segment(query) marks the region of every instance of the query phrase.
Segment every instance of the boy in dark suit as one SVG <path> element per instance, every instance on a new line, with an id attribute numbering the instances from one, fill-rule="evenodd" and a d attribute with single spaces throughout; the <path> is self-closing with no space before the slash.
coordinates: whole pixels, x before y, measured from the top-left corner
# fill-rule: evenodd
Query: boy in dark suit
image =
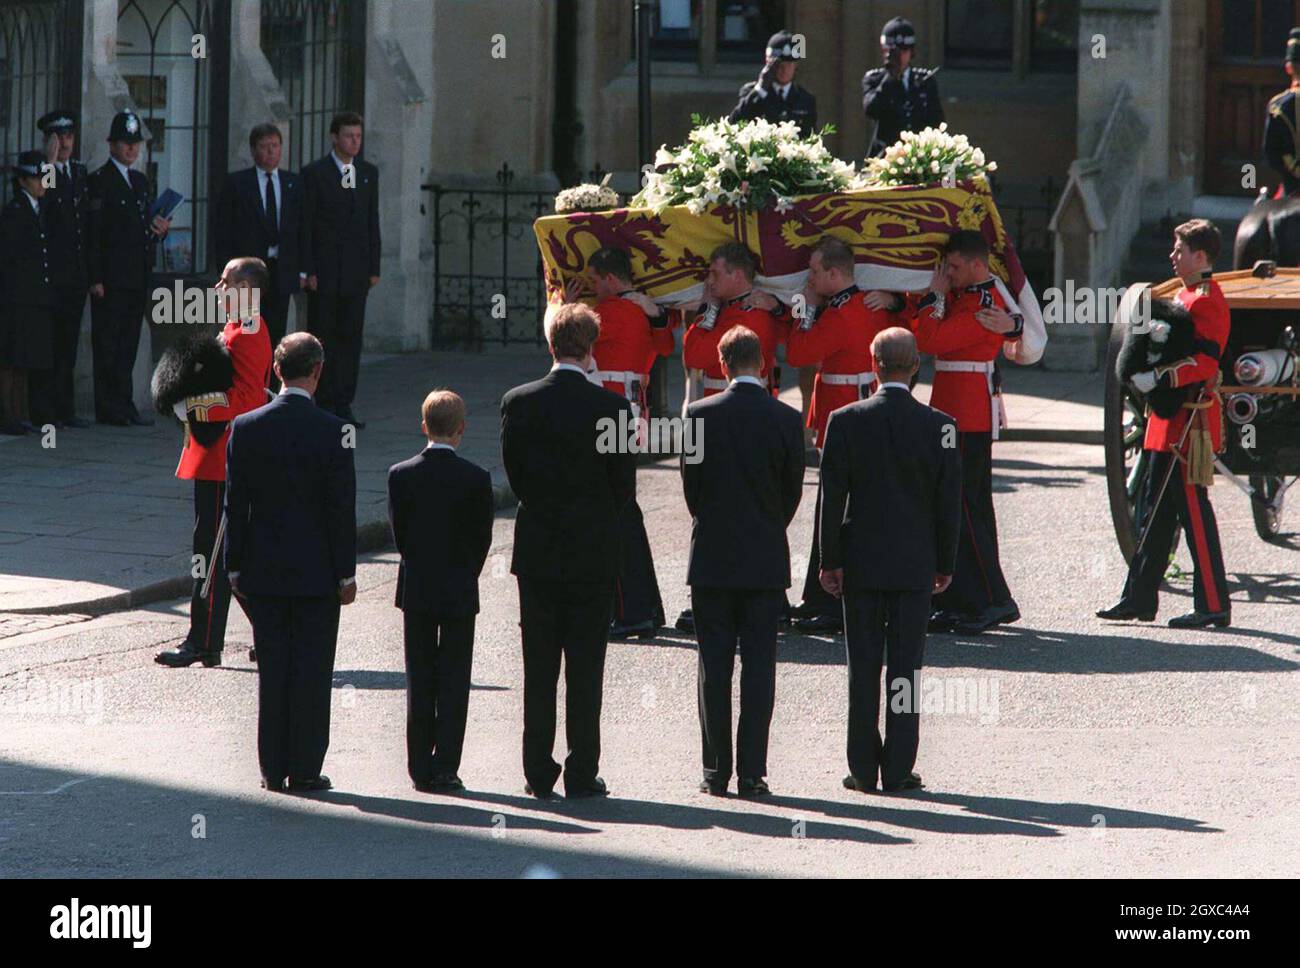
<path id="1" fill-rule="evenodd" d="M 417 790 L 434 793 L 464 790 L 458 771 L 465 732 L 476 615 L 479 611 L 478 580 L 491 545 L 494 510 L 491 476 L 487 471 L 455 454 L 465 430 L 465 403 L 460 396 L 449 390 L 433 390 L 423 402 L 421 425 L 429 444 L 420 454 L 389 469 L 389 520 L 400 558 L 395 605 L 403 610 L 405 663 L 407 678 L 407 741 L 408 771 Z"/>

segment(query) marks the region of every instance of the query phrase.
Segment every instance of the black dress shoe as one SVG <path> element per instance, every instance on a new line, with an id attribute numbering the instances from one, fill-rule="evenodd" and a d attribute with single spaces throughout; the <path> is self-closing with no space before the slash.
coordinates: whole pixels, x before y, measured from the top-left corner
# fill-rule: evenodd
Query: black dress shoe
<path id="1" fill-rule="evenodd" d="M 284 792 L 284 779 L 269 779 L 264 776 L 261 780 L 261 787 L 271 792 Z"/>
<path id="2" fill-rule="evenodd" d="M 695 628 L 692 609 L 688 608 L 682 611 L 678 617 L 674 626 L 676 630 L 687 633 L 694 634 Z"/>
<path id="3" fill-rule="evenodd" d="M 1013 600 L 1005 603 L 992 605 L 979 613 L 955 624 L 954 631 L 961 634 L 980 634 L 998 625 L 1012 623 L 1020 619 L 1020 612 Z"/>
<path id="4" fill-rule="evenodd" d="M 526 782 L 524 790 L 527 795 L 532 796 L 540 800 L 551 800 L 557 798 L 552 788 L 534 788 L 531 783 Z"/>
<path id="5" fill-rule="evenodd" d="M 699 788 L 699 792 L 708 794 L 717 797 L 726 797 L 728 790 L 728 784 L 722 782 L 712 781 L 706 780 L 701 781 Z"/>
<path id="6" fill-rule="evenodd" d="M 1172 628 L 1201 628 L 1209 626 L 1226 627 L 1230 625 L 1230 612 L 1225 610 L 1217 612 L 1206 612 L 1194 611 L 1168 620 L 1168 626 Z"/>
<path id="7" fill-rule="evenodd" d="M 807 603 L 800 603 L 799 605 L 787 607 L 786 613 L 791 621 L 798 619 L 813 617 L 820 614 L 821 606 Z"/>
<path id="8" fill-rule="evenodd" d="M 197 662 L 203 662 L 206 666 L 205 653 L 187 640 L 175 649 L 162 652 L 155 656 L 155 662 L 173 668 L 180 668 L 187 667 Z"/>
<path id="9" fill-rule="evenodd" d="M 1109 608 L 1097 610 L 1094 614 L 1099 618 L 1110 621 L 1135 621 L 1150 622 L 1155 620 L 1156 611 L 1143 612 L 1121 601 L 1115 605 Z"/>
<path id="10" fill-rule="evenodd" d="M 771 795 L 771 791 L 765 780 L 760 778 L 738 778 L 738 796 L 748 798 Z"/>
<path id="11" fill-rule="evenodd" d="M 919 789 L 923 788 L 924 785 L 919 774 L 912 772 L 905 778 L 897 783 L 887 784 L 882 784 L 882 788 L 884 792 L 900 792 Z"/>
<path id="12" fill-rule="evenodd" d="M 649 619 L 642 622 L 627 624 L 611 623 L 608 636 L 611 640 L 634 638 L 653 638 L 657 630 L 654 621 Z"/>
<path id="13" fill-rule="evenodd" d="M 948 610 L 936 610 L 931 615 L 927 628 L 927 632 L 933 634 L 944 634 L 951 633 L 959 623 L 967 620 L 970 616 L 966 614 Z"/>
<path id="14" fill-rule="evenodd" d="M 129 419 L 129 424 L 134 426 L 147 427 L 152 427 L 155 423 L 154 419 L 137 413 Z"/>
<path id="15" fill-rule="evenodd" d="M 850 774 L 843 777 L 842 784 L 845 789 L 865 793 L 873 793 L 877 790 L 874 781 L 870 782 Z"/>
<path id="16" fill-rule="evenodd" d="M 597 777 L 590 783 L 574 788 L 569 788 L 566 784 L 565 793 L 565 799 L 579 799 L 607 797 L 609 792 L 603 778 Z"/>
<path id="17" fill-rule="evenodd" d="M 329 790 L 333 787 L 329 777 L 323 774 L 313 778 L 300 780 L 289 778 L 287 787 L 290 792 L 316 792 Z"/>
<path id="18" fill-rule="evenodd" d="M 454 773 L 443 773 L 434 775 L 432 782 L 433 792 L 446 793 L 463 791 L 465 787 L 464 783 L 458 775 Z"/>
<path id="19" fill-rule="evenodd" d="M 67 418 L 64 422 L 64 425 L 69 428 L 78 429 L 85 429 L 91 426 L 90 421 L 75 416 Z"/>
<path id="20" fill-rule="evenodd" d="M 843 619 L 841 615 L 835 614 L 818 614 L 802 618 L 798 618 L 792 621 L 792 628 L 803 633 L 835 633 L 843 631 Z"/>

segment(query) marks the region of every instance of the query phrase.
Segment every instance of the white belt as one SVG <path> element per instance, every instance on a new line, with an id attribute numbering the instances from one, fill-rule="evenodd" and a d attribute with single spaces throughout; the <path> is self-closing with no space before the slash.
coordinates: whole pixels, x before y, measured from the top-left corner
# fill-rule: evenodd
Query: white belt
<path id="1" fill-rule="evenodd" d="M 995 369 L 995 362 L 989 361 L 935 360 L 935 372 L 970 372 L 983 373 L 986 377 L 990 400 L 991 436 L 993 440 L 999 439 L 999 430 L 1007 424 L 1001 394 L 994 391 L 993 376 Z"/>
<path id="2" fill-rule="evenodd" d="M 859 389 L 859 397 L 865 398 L 867 389 L 876 383 L 878 377 L 874 372 L 868 371 L 855 374 L 833 374 L 821 373 L 820 378 L 822 383 L 826 385 L 845 386 L 853 386 Z"/>
<path id="3" fill-rule="evenodd" d="M 642 388 L 646 388 L 648 381 L 647 375 L 629 371 L 616 371 L 594 370 L 587 373 L 588 379 L 595 384 L 616 383 L 622 384 L 624 396 L 632 406 L 634 419 L 639 419 L 641 410 L 639 395 L 635 394 L 632 386 L 639 381 Z"/>
<path id="4" fill-rule="evenodd" d="M 701 384 L 704 389 L 711 390 L 726 390 L 729 385 L 729 381 L 725 379 L 716 379 L 705 376 L 701 378 Z"/>

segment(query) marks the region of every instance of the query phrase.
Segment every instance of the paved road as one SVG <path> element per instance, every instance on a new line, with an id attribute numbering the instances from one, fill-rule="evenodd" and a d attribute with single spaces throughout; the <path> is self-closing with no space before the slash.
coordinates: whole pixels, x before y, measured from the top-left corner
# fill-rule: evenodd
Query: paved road
<path id="1" fill-rule="evenodd" d="M 500 515 L 483 589 L 464 777 L 471 791 L 457 798 L 419 795 L 406 782 L 402 739 L 404 703 L 399 614 L 392 606 L 394 556 L 374 554 L 360 566 L 360 601 L 345 611 L 337 664 L 332 743 L 326 766 L 337 790 L 314 799 L 267 795 L 256 786 L 254 670 L 243 654 L 251 633 L 241 614 L 234 616 L 224 668 L 169 671 L 151 663 L 151 655 L 183 633 L 185 602 L 25 632 L 0 641 L 0 875 L 457 875 L 947 875 L 1240 876 L 1297 874 L 1295 777 L 1300 774 L 1300 590 L 1295 549 L 1265 545 L 1254 536 L 1246 500 L 1227 486 L 1214 487 L 1234 601 L 1235 629 L 1199 634 L 1141 625 L 1104 626 L 1089 616 L 1119 590 L 1124 567 L 1111 535 L 1098 447 L 1018 443 L 999 446 L 995 483 L 1006 569 L 1025 616 L 1021 625 L 982 638 L 932 637 L 927 667 L 944 694 L 939 700 L 927 685 L 919 764 L 929 791 L 909 798 L 864 797 L 842 790 L 845 696 L 842 644 L 832 639 L 787 637 L 781 647 L 769 780 L 777 796 L 760 802 L 700 796 L 693 648 L 682 636 L 611 646 L 607 665 L 603 772 L 616 796 L 605 802 L 539 804 L 523 796 L 519 762 L 521 679 L 515 583 L 507 575 L 512 519 Z M 686 605 L 684 507 L 673 465 L 643 466 L 638 482 L 669 614 Z M 813 474 L 791 538 L 800 552 L 810 537 Z M 1190 598 L 1186 579 L 1163 601 L 1162 618 L 1186 609 Z"/>

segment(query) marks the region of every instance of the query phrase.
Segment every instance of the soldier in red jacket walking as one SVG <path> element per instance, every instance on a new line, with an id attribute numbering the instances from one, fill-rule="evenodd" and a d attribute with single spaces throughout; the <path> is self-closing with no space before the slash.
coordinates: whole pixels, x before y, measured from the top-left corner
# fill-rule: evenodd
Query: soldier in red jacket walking
<path id="1" fill-rule="evenodd" d="M 879 332 L 896 324 L 893 313 L 867 304 L 866 295 L 854 283 L 854 260 L 851 248 L 839 238 L 824 236 L 814 247 L 810 258 L 808 284 L 804 294 L 809 312 L 790 333 L 785 356 L 791 367 L 818 366 L 807 425 L 815 430 L 818 449 L 824 444 L 827 423 L 832 411 L 870 396 L 876 381 L 870 343 Z M 828 594 L 819 582 L 820 558 L 819 511 L 816 517 L 801 605 L 793 611 L 796 629 L 807 632 L 841 631 L 843 627 L 843 611 L 839 601 Z"/>
<path id="2" fill-rule="evenodd" d="M 1222 243 L 1218 227 L 1202 218 L 1178 225 L 1170 260 L 1174 271 L 1185 283 L 1176 297 L 1192 316 L 1197 349 L 1195 355 L 1132 377 L 1133 387 L 1146 394 L 1157 386 L 1187 389 L 1182 409 L 1166 420 L 1149 410 L 1144 449 L 1151 452 L 1151 469 L 1146 481 L 1145 506 L 1151 508 L 1144 538 L 1131 563 L 1120 602 L 1095 614 L 1104 619 L 1153 621 L 1158 611 L 1158 589 L 1167 567 L 1177 525 L 1180 521 L 1194 562 L 1194 610 L 1167 622 L 1174 628 L 1227 627 L 1230 623 L 1230 604 L 1216 520 L 1205 485 L 1213 478 L 1212 457 L 1223 448 L 1223 419 L 1218 395 L 1219 365 L 1230 331 L 1230 310 L 1219 286 L 1210 275 Z M 1196 434 L 1202 438 L 1199 445 L 1192 444 Z"/>
<path id="3" fill-rule="evenodd" d="M 227 264 L 217 288 L 228 293 L 227 322 L 221 334 L 233 364 L 234 380 L 229 390 L 189 396 L 175 407 L 185 425 L 185 441 L 175 477 L 194 481 L 195 519 L 192 552 L 204 567 L 195 569 L 189 633 L 179 646 L 156 655 L 156 662 L 171 667 L 185 667 L 199 661 L 207 667 L 220 665 L 231 593 L 220 550 L 213 554 L 225 497 L 227 440 L 234 417 L 266 404 L 272 353 L 267 327 L 258 315 L 242 320 L 239 315 L 240 304 L 257 305 L 251 298 L 268 284 L 266 264 L 255 258 L 237 258 Z M 209 570 L 213 570 L 212 581 L 205 581 Z"/>
<path id="4" fill-rule="evenodd" d="M 672 354 L 674 345 L 667 312 L 631 285 L 632 268 L 628 254 L 622 249 L 607 246 L 599 249 L 588 259 L 588 281 L 597 296 L 596 313 L 599 320 L 599 335 L 591 353 L 596 369 L 588 375 L 590 380 L 628 400 L 638 422 L 649 418 L 647 395 L 649 374 L 657 356 Z M 621 568 L 615 584 L 610 638 L 652 637 L 664 622 L 664 613 L 649 543 L 641 510 L 634 499 L 628 503 L 620 519 Z M 576 300 L 581 281 L 570 282 L 568 294 L 570 301 Z M 644 424 L 639 436 L 645 441 Z"/>
<path id="5" fill-rule="evenodd" d="M 741 243 L 733 242 L 720 245 L 711 253 L 709 274 L 705 286 L 705 306 L 685 334 L 683 345 L 683 363 L 688 372 L 700 371 L 694 379 L 698 392 L 692 393 L 688 387 L 687 403 L 722 392 L 730 384 L 723 371 L 718 349 L 722 336 L 736 326 L 746 326 L 759 337 L 763 358 L 763 371 L 760 377 L 773 395 L 779 394 L 779 374 L 776 365 L 777 346 L 787 340 L 791 319 L 788 310 L 773 296 L 752 289 L 758 266 L 753 253 Z"/>
<path id="6" fill-rule="evenodd" d="M 962 466 L 962 519 L 956 568 L 950 588 L 933 599 L 937 610 L 929 630 L 977 634 L 994 626 L 1018 621 L 1020 615 L 1000 567 L 996 519 L 992 496 L 991 445 L 1005 421 L 995 361 L 1005 342 L 1022 336 L 1023 318 L 1010 312 L 1008 298 L 988 268 L 989 248 L 981 233 L 960 230 L 950 236 L 927 293 L 916 304 L 914 329 L 920 351 L 935 355 L 935 375 L 929 405 L 955 418 Z"/>

